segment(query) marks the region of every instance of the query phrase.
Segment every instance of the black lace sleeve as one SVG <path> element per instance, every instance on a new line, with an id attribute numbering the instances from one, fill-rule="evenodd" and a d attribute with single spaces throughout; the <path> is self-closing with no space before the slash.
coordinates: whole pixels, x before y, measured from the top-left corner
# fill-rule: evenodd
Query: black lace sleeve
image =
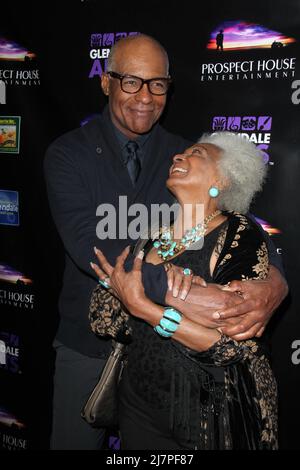
<path id="1" fill-rule="evenodd" d="M 231 281 L 237 280 L 264 279 L 267 275 L 269 266 L 267 246 L 261 233 L 252 220 L 240 214 L 235 214 L 230 216 L 225 240 L 213 274 L 215 283 L 225 284 Z M 237 342 L 223 335 L 218 342 L 217 342 L 207 350 L 202 352 L 197 352 L 189 350 L 188 354 L 192 359 L 200 364 L 220 366 L 231 365 L 246 358 L 252 353 L 257 351 L 260 346 L 258 340 L 251 340 Z"/>
<path id="2" fill-rule="evenodd" d="M 261 232 L 253 221 L 247 217 L 240 214 L 234 214 L 230 216 L 228 226 L 226 238 L 214 271 L 213 276 L 215 282 L 221 284 L 226 284 L 231 281 L 237 280 L 264 279 L 268 275 L 269 262 L 267 246 L 264 238 Z"/>
<path id="3" fill-rule="evenodd" d="M 195 361 L 201 364 L 208 366 L 226 367 L 235 364 L 248 358 L 254 354 L 260 353 L 265 353 L 266 351 L 261 342 L 256 339 L 254 339 L 243 341 L 236 341 L 224 335 L 222 335 L 219 341 L 215 343 L 206 351 L 193 353 L 190 357 Z"/>

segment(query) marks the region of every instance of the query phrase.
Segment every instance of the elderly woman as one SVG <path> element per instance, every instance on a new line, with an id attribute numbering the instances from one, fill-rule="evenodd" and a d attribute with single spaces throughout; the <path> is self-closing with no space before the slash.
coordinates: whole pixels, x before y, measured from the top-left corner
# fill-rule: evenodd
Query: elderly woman
<path id="1" fill-rule="evenodd" d="M 268 272 L 268 254 L 263 235 L 255 223 L 246 214 L 255 193 L 261 189 L 266 170 L 260 151 L 251 143 L 231 133 L 216 133 L 202 136 L 199 142 L 174 157 L 166 185 L 179 202 L 184 217 L 176 219 L 173 226 L 162 228 L 157 238 L 138 244 L 144 248 L 136 258 L 131 272 L 124 272 L 123 265 L 129 250 L 123 252 L 114 268 L 109 265 L 100 251 L 97 257 L 106 274 L 98 268 L 94 268 L 101 279 L 110 276 L 110 287 L 132 315 L 130 319 L 133 332 L 133 341 L 129 348 L 128 362 L 120 384 L 120 429 L 123 449 L 277 449 L 276 385 L 269 363 L 267 351 L 262 341 L 257 339 L 237 342 L 224 335 L 221 328 L 211 329 L 200 325 L 195 314 L 183 316 L 179 311 L 153 303 L 145 294 L 141 278 L 141 262 L 166 265 L 171 289 L 177 266 L 184 267 L 182 279 L 189 278 L 205 286 L 201 279 L 218 284 L 221 288 L 230 289 L 231 280 L 265 279 Z M 197 220 L 197 204 L 204 204 L 204 220 Z"/>

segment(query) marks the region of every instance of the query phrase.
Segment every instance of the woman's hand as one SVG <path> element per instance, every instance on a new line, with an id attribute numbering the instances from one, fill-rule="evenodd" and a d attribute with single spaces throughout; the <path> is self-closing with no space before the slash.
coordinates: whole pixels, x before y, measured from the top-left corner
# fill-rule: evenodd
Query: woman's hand
<path id="1" fill-rule="evenodd" d="M 184 274 L 184 268 L 171 264 L 173 263 L 168 263 L 164 265 L 167 274 L 168 282 L 168 288 L 172 293 L 173 297 L 178 297 L 178 295 L 181 300 L 185 300 L 191 288 L 192 284 L 197 285 L 204 287 L 208 287 L 205 281 L 201 276 L 194 276 L 191 270 L 190 274 Z"/>
<path id="2" fill-rule="evenodd" d="M 114 267 L 109 263 L 101 251 L 95 248 L 95 253 L 99 262 L 100 267 L 93 263 L 90 264 L 100 280 L 107 282 L 114 295 L 121 301 L 130 312 L 134 314 L 138 310 L 137 306 L 141 304 L 146 297 L 142 281 L 142 261 L 144 253 L 141 251 L 137 256 L 134 261 L 132 270 L 127 273 L 124 269 L 124 263 L 130 251 L 129 245 L 120 255 L 117 259 Z"/>

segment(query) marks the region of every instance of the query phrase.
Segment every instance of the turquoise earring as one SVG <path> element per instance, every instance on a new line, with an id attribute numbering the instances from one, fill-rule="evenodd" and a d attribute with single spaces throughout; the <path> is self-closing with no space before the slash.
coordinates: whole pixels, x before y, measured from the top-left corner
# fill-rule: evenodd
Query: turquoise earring
<path id="1" fill-rule="evenodd" d="M 214 198 L 218 197 L 219 193 L 219 189 L 216 187 L 212 186 L 209 190 L 209 193 L 210 197 Z"/>

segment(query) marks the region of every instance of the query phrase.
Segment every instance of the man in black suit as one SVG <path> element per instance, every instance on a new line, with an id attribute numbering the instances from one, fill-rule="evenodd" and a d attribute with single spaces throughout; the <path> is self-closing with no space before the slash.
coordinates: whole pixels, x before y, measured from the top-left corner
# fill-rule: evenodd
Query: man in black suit
<path id="1" fill-rule="evenodd" d="M 116 220 L 119 220 L 119 196 L 126 196 L 128 204 L 141 203 L 150 209 L 151 204 L 172 204 L 173 200 L 165 185 L 172 157 L 190 146 L 190 142 L 163 129 L 158 123 L 165 106 L 169 79 L 169 67 L 167 54 L 160 44 L 151 37 L 140 35 L 121 40 L 112 48 L 108 64 L 108 72 L 103 74 L 101 82 L 103 92 L 108 96 L 108 106 L 104 110 L 101 117 L 93 120 L 81 128 L 70 132 L 57 139 L 48 149 L 45 161 L 45 171 L 50 205 L 54 220 L 65 247 L 66 261 L 63 286 L 59 301 L 60 323 L 54 344 L 56 351 L 56 367 L 54 381 L 53 425 L 51 449 L 101 449 L 105 431 L 92 428 L 81 419 L 80 412 L 100 373 L 110 349 L 110 342 L 97 337 L 91 331 L 88 319 L 88 310 L 91 293 L 98 281 L 90 265 L 96 258 L 93 251 L 94 246 L 100 248 L 112 263 L 127 245 L 135 243 L 130 237 L 98 239 L 96 232 L 100 213 L 96 209 L 103 203 L 111 204 L 116 210 Z M 273 269 L 268 281 L 262 286 L 249 282 L 249 298 L 234 311 L 243 318 L 244 326 L 240 327 L 240 319 L 233 319 L 228 331 L 241 335 L 241 339 L 261 333 L 271 314 L 281 301 L 286 292 L 286 284 L 277 269 Z M 213 325 L 215 321 L 206 314 L 207 306 L 222 310 L 234 307 L 237 303 L 235 294 L 217 289 L 212 286 L 205 289 L 205 295 L 199 296 L 199 287 L 193 286 L 186 300 L 186 308 L 193 309 L 203 315 L 204 323 Z M 172 296 L 167 291 L 167 280 L 164 268 L 147 264 L 143 272 L 143 279 L 146 292 L 155 302 L 173 304 Z M 274 252 L 270 263 L 277 264 Z"/>

